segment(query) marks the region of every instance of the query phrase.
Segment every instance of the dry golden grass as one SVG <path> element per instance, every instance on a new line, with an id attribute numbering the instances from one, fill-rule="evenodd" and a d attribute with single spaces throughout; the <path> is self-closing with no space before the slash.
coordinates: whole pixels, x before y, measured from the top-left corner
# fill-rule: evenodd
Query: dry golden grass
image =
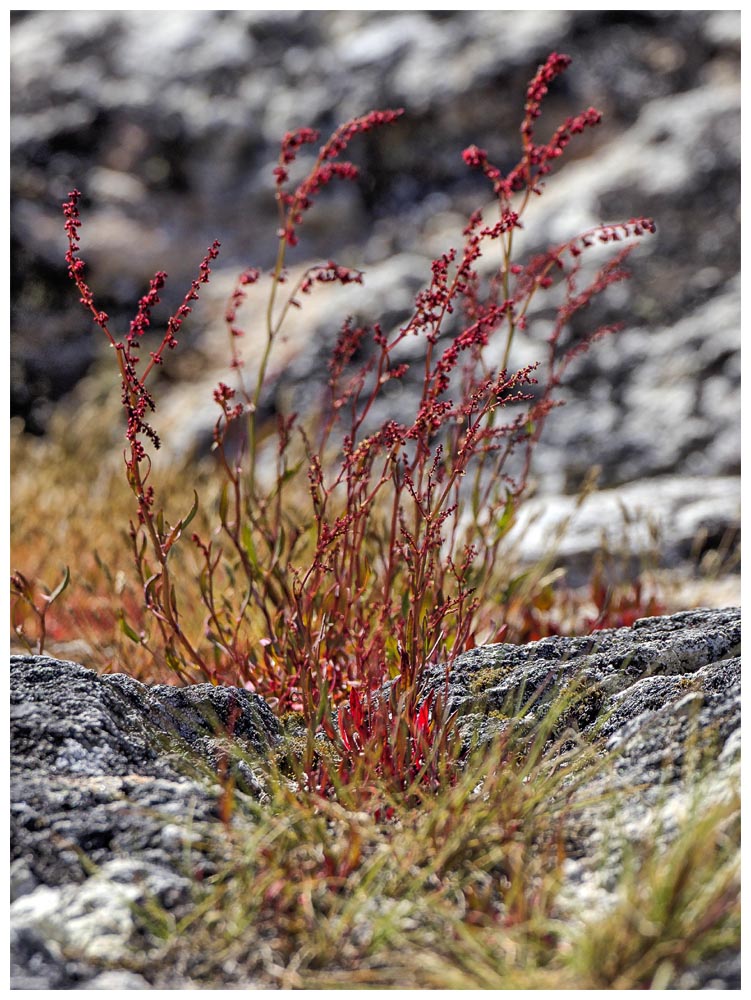
<path id="1" fill-rule="evenodd" d="M 147 976 L 186 975 L 204 988 L 325 989 L 663 989 L 703 959 L 739 948 L 739 803 L 734 797 L 712 805 L 698 805 L 694 819 L 670 845 L 643 845 L 633 851 L 605 907 L 575 912 L 560 897 L 567 854 L 567 822 L 579 812 L 573 792 L 606 765 L 581 746 L 569 755 L 578 767 L 574 781 L 561 765 L 561 745 L 522 746 L 500 742 L 474 757 L 456 786 L 407 806 L 392 799 L 398 811 L 392 822 L 380 822 L 353 802 L 331 802 L 298 793 L 284 779 L 276 783 L 265 806 L 239 804 L 232 826 L 218 829 L 200 848 L 218 859 L 218 872 L 195 890 L 195 909 L 179 922 L 156 906 L 141 914 L 141 923 L 150 929 L 151 947 L 128 964 Z"/>

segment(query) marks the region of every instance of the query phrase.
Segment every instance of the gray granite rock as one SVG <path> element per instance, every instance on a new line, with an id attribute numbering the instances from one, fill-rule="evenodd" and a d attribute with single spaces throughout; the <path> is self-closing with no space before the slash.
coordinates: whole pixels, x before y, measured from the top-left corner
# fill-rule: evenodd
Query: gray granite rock
<path id="1" fill-rule="evenodd" d="M 13 989 L 152 989 L 144 977 L 117 967 L 143 940 L 143 914 L 156 904 L 174 915 L 190 913 L 192 886 L 189 880 L 164 866 L 118 858 L 106 863 L 82 884 L 71 883 L 53 887 L 42 885 L 11 903 L 11 981 Z M 171 988 L 188 987 L 192 985 L 172 977 Z"/>
<path id="2" fill-rule="evenodd" d="M 554 555 L 556 565 L 566 568 L 568 584 L 575 586 L 588 583 L 592 570 L 593 554 L 601 547 L 612 553 L 627 553 L 628 570 L 635 577 L 643 566 L 658 557 L 662 566 L 673 567 L 681 565 L 694 568 L 724 549 L 731 554 L 738 551 L 740 536 L 741 512 L 740 478 L 735 476 L 681 476 L 663 475 L 634 481 L 593 492 L 582 502 L 575 496 L 542 493 L 529 499 L 521 506 L 518 519 L 508 538 L 520 562 L 532 565 Z M 731 562 L 729 568 L 734 571 L 737 567 Z"/>
<path id="3" fill-rule="evenodd" d="M 700 609 L 663 617 L 640 619 L 630 628 L 597 631 L 586 637 L 550 637 L 522 646 L 499 644 L 479 647 L 456 658 L 448 671 L 443 664 L 433 666 L 425 676 L 426 690 L 442 691 L 448 696 L 448 708 L 461 714 L 468 739 L 482 733 L 484 738 L 506 722 L 493 723 L 493 717 L 513 716 L 524 706 L 526 717 L 540 724 L 554 697 L 573 697 L 565 719 L 588 739 L 607 737 L 613 741 L 624 739 L 624 726 L 631 736 L 649 723 L 653 712 L 662 711 L 666 717 L 684 718 L 676 707 L 688 690 L 703 693 L 699 714 L 708 734 L 718 727 L 724 743 L 739 724 L 740 611 L 736 609 Z"/>
<path id="4" fill-rule="evenodd" d="M 173 826 L 192 814 L 197 822 L 217 817 L 217 771 L 224 754 L 225 729 L 229 723 L 237 744 L 248 756 L 262 752 L 281 738 L 278 724 L 266 703 L 243 690 L 200 685 L 187 688 L 148 687 L 122 674 L 101 676 L 76 664 L 40 656 L 11 657 L 11 782 L 14 861 L 25 862 L 17 880 L 28 891 L 37 881 L 50 886 L 86 878 L 86 863 L 99 864 L 118 854 L 138 853 L 148 861 L 163 863 L 180 843 Z M 263 789 L 251 767 L 242 759 L 234 765 L 239 789 L 257 797 Z"/>
<path id="5" fill-rule="evenodd" d="M 144 685 L 122 674 L 101 676 L 77 664 L 39 656 L 11 657 L 11 909 L 14 989 L 150 988 L 139 976 L 98 983 L 102 960 L 112 964 L 139 940 L 137 909 L 153 899 L 175 916 L 187 914 L 193 904 L 192 881 L 183 874 L 187 865 L 193 880 L 211 876 L 213 866 L 195 846 L 203 831 L 216 827 L 221 790 L 218 771 L 226 760 L 239 793 L 257 798 L 264 793 L 251 761 L 279 741 L 281 729 L 266 703 L 244 690 L 200 685 L 184 688 Z"/>

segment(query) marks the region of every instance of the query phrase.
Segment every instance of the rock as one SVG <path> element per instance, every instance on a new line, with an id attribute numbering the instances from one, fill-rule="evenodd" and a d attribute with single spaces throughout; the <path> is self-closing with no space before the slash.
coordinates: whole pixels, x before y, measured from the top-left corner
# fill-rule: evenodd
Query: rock
<path id="1" fill-rule="evenodd" d="M 139 974 L 124 972 L 108 972 L 102 973 L 82 986 L 83 989 L 114 990 L 151 989 L 150 984 Z"/>
<path id="2" fill-rule="evenodd" d="M 87 875 L 84 861 L 98 866 L 116 854 L 138 852 L 147 861 L 162 864 L 183 843 L 172 825 L 192 813 L 197 823 L 217 817 L 217 770 L 225 755 L 223 731 L 232 718 L 235 745 L 242 748 L 247 760 L 280 740 L 279 724 L 264 701 L 246 691 L 199 685 L 187 688 L 147 687 L 122 674 L 101 676 L 74 663 L 33 656 L 11 658 L 11 679 L 13 860 L 23 861 L 15 882 L 28 890 L 35 880 L 49 886 L 82 881 Z M 259 797 L 263 787 L 245 758 L 235 764 L 235 778 L 241 791 Z"/>
<path id="3" fill-rule="evenodd" d="M 586 637 L 550 637 L 522 646 L 499 644 L 478 647 L 456 658 L 448 671 L 444 664 L 432 666 L 425 674 L 425 690 L 445 691 L 449 711 L 459 711 L 467 738 L 485 738 L 509 723 L 501 721 L 524 705 L 527 719 L 539 725 L 549 709 L 554 696 L 574 697 L 565 719 L 587 738 L 608 737 L 612 746 L 648 726 L 651 716 L 644 712 L 662 712 L 684 726 L 685 713 L 675 711 L 687 691 L 704 692 L 698 717 L 708 731 L 718 729 L 724 743 L 737 728 L 739 720 L 740 610 L 731 608 L 688 611 L 665 617 L 640 619 L 630 628 L 597 631 Z M 675 744 L 665 746 L 665 755 L 677 752 Z M 667 726 L 655 735 L 666 739 Z"/>
<path id="4" fill-rule="evenodd" d="M 83 959 L 98 959 L 116 963 L 126 955 L 128 947 L 135 942 L 137 922 L 134 906 L 146 906 L 151 900 L 173 913 L 185 915 L 191 901 L 191 882 L 157 865 L 135 862 L 126 858 L 117 858 L 103 865 L 81 885 L 73 884 L 55 888 L 42 886 L 16 900 L 11 907 L 11 919 L 16 930 L 31 929 L 40 934 L 48 947 L 57 946 L 61 952 L 72 951 Z"/>
<path id="5" fill-rule="evenodd" d="M 592 568 L 592 555 L 600 546 L 612 553 L 628 553 L 629 571 L 636 574 L 654 552 L 658 550 L 662 566 L 697 565 L 707 553 L 716 552 L 724 545 L 731 551 L 737 548 L 740 534 L 740 480 L 733 476 L 683 477 L 665 475 L 596 491 L 580 503 L 579 498 L 554 494 L 532 497 L 521 506 L 518 521 L 511 532 L 510 540 L 522 562 L 533 565 L 555 553 L 556 564 L 565 567 L 567 583 L 572 586 L 583 585 L 589 581 Z"/>
<path id="6" fill-rule="evenodd" d="M 674 988 L 684 990 L 692 989 L 713 990 L 731 989 L 736 990 L 741 990 L 741 956 L 736 952 L 729 950 L 710 961 L 701 963 L 678 978 Z"/>
<path id="7" fill-rule="evenodd" d="M 82 885 L 71 884 L 55 888 L 41 886 L 11 904 L 11 978 L 14 989 L 147 989 L 151 986 L 142 976 L 123 970 L 100 971 L 101 963 L 117 965 L 138 942 L 138 908 L 153 904 L 164 905 L 172 912 L 187 912 L 191 894 L 191 882 L 159 866 L 117 859 L 105 864 Z M 78 956 L 73 961 L 64 956 L 72 952 Z"/>
<path id="8" fill-rule="evenodd" d="M 211 874 L 211 864 L 202 852 L 201 837 L 218 826 L 217 754 L 235 748 L 246 763 L 244 791 L 262 799 L 262 785 L 252 761 L 281 741 L 280 729 L 264 702 L 242 690 L 198 685 L 191 688 L 148 687 L 122 675 L 99 676 L 77 664 L 40 657 L 11 658 L 12 934 L 14 988 L 154 988 L 117 966 L 147 933 L 135 915 L 149 897 L 178 920 L 192 904 L 192 880 Z M 501 644 L 478 648 L 455 659 L 449 674 L 448 702 L 467 741 L 486 740 L 514 725 L 522 735 L 540 728 L 557 694 L 567 697 L 565 711 L 555 716 L 551 734 L 567 740 L 569 767 L 587 747 L 597 748 L 604 765 L 580 788 L 572 766 L 571 806 L 560 908 L 571 923 L 608 908 L 623 865 L 622 846 L 655 841 L 668 846 L 691 819 L 695 805 L 737 796 L 739 784 L 740 614 L 736 608 L 694 611 L 636 622 L 633 628 L 604 631 L 585 637 L 555 637 L 521 647 Z M 727 951 L 683 979 L 732 988 L 738 976 L 736 958 Z M 426 688 L 444 689 L 446 665 L 433 665 L 426 674 Z M 615 834 L 609 802 L 623 792 Z M 234 719 L 233 735 L 220 740 L 219 731 Z"/>
<path id="9" fill-rule="evenodd" d="M 135 943 L 140 929 L 132 908 L 153 900 L 173 915 L 185 914 L 192 904 L 192 881 L 175 870 L 190 860 L 194 879 L 211 875 L 211 865 L 195 847 L 202 831 L 215 827 L 219 813 L 219 766 L 228 763 L 239 795 L 263 796 L 263 789 L 250 760 L 280 741 L 280 727 L 262 699 L 243 690 L 197 685 L 188 688 L 148 687 L 122 674 L 101 676 L 77 664 L 39 656 L 11 657 L 11 854 L 14 989 L 145 988 L 140 977 L 123 973 L 100 973 L 102 960 L 115 962 Z M 232 730 L 232 758 L 227 756 L 226 729 Z"/>
<path id="10" fill-rule="evenodd" d="M 66 959 L 53 942 L 47 942 L 42 933 L 29 926 L 16 927 L 11 925 L 10 934 L 10 980 L 12 989 L 28 990 L 71 989 L 96 976 L 98 970 L 84 962 Z"/>

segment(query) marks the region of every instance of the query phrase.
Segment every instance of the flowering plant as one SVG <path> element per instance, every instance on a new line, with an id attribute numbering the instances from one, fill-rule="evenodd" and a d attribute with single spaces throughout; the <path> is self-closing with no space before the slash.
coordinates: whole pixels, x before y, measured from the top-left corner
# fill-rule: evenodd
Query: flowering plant
<path id="1" fill-rule="evenodd" d="M 536 143 L 535 124 L 550 84 L 570 64 L 568 57 L 553 52 L 527 87 L 519 162 L 507 173 L 493 165 L 486 150 L 470 145 L 462 158 L 491 182 L 492 221 L 479 209 L 469 216 L 461 245 L 433 260 L 429 283 L 417 294 L 410 314 L 395 332 L 344 322 L 329 357 L 326 395 L 315 422 L 306 423 L 294 413 L 281 413 L 277 426 L 276 479 L 270 490 L 259 483 L 260 397 L 268 378 L 269 360 L 289 312 L 320 284 L 362 284 L 363 273 L 332 261 L 311 265 L 291 284 L 286 260 L 318 195 L 333 179 L 355 180 L 359 169 L 341 156 L 357 135 L 383 126 L 398 127 L 403 110 L 375 111 L 344 124 L 325 142 L 299 184 L 290 176 L 303 149 L 320 141 L 317 131 L 303 127 L 284 136 L 274 173 L 279 219 L 277 261 L 267 276 L 250 267 L 239 278 L 226 310 L 236 387 L 221 382 L 214 394 L 219 410 L 213 445 L 224 480 L 215 530 L 190 535 L 201 568 L 195 584 L 206 614 L 202 635 L 187 635 L 180 612 L 188 581 L 173 578 L 170 558 L 198 512 L 198 494 L 190 511 L 171 525 L 156 501 L 146 440 L 156 449 L 160 441 L 146 418 L 156 405 L 146 383 L 153 369 L 164 361 L 220 249 L 212 243 L 186 296 L 142 370 L 138 352 L 167 275 L 156 273 L 124 340 L 110 332 L 108 316 L 96 309 L 79 254 L 79 192 L 72 191 L 64 208 L 69 245 L 67 264 L 85 305 L 116 351 L 126 420 L 126 473 L 138 507 L 130 532 L 135 562 L 160 641 L 123 623 L 131 638 L 149 648 L 184 679 L 240 684 L 266 697 L 280 711 L 301 712 L 311 733 L 321 727 L 339 748 L 342 775 L 353 775 L 353 759 L 394 777 L 435 781 L 430 748 L 439 743 L 437 703 L 419 699 L 421 671 L 438 657 L 449 665 L 458 653 L 503 634 L 507 623 L 494 619 L 491 596 L 498 579 L 500 550 L 527 487 L 531 458 L 565 371 L 575 358 L 616 327 L 600 326 L 563 347 L 563 332 L 596 295 L 627 276 L 623 266 L 637 238 L 654 231 L 652 219 L 641 218 L 596 227 L 519 264 L 512 253 L 524 212 L 573 136 L 598 124 L 601 116 L 592 108 L 564 122 L 546 143 Z M 514 338 L 526 331 L 534 296 L 558 284 L 563 291 L 547 341 L 547 364 L 508 369 Z M 377 403 L 395 384 L 409 385 L 413 373 L 399 351 L 410 337 L 424 344 L 414 411 L 407 419 L 390 418 L 373 428 L 371 418 Z M 268 281 L 262 348 L 250 387 L 245 383 L 241 315 L 248 286 Z M 595 243 L 622 245 L 583 283 L 582 260 Z M 230 430 L 243 425 L 246 446 L 240 457 L 230 448 Z M 385 701 L 377 695 L 390 679 L 392 692 Z M 497 263 L 481 270 L 480 261 L 492 254 Z"/>

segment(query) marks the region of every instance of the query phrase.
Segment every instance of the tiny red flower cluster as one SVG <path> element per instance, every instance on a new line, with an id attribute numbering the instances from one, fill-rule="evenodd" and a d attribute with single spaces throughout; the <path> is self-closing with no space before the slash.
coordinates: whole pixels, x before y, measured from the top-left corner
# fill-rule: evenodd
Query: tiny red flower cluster
<path id="1" fill-rule="evenodd" d="M 168 321 L 168 331 L 165 340 L 166 346 L 173 348 L 177 346 L 176 334 L 178 333 L 183 321 L 192 310 L 189 303 L 198 299 L 200 286 L 210 281 L 211 267 L 211 262 L 218 257 L 220 246 L 219 240 L 215 240 L 209 248 L 199 267 L 199 276 L 191 282 L 191 287 L 177 311 Z"/>
<path id="2" fill-rule="evenodd" d="M 300 288 L 300 293 L 309 293 L 316 283 L 324 284 L 337 282 L 343 285 L 352 283 L 363 284 L 363 272 L 359 270 L 345 267 L 337 264 L 333 261 L 329 261 L 326 265 L 317 265 L 308 269 L 306 276 L 302 282 Z"/>
<path id="3" fill-rule="evenodd" d="M 519 191 L 525 189 L 530 169 L 535 167 L 535 177 L 541 177 L 550 173 L 552 162 L 562 155 L 572 136 L 583 132 L 586 127 L 593 127 L 601 122 L 602 116 L 598 110 L 591 108 L 575 117 L 569 118 L 557 129 L 548 143 L 543 145 L 529 145 L 525 159 L 505 178 L 508 191 Z M 535 186 L 531 189 L 540 194 L 539 188 Z"/>
<path id="4" fill-rule="evenodd" d="M 219 423 L 215 426 L 213 436 L 216 443 L 221 440 L 223 432 L 221 425 L 222 418 L 227 424 L 237 419 L 243 415 L 245 409 L 242 403 L 231 405 L 231 401 L 236 397 L 236 390 L 228 386 L 223 382 L 219 382 L 218 386 L 213 393 L 214 400 L 222 408 L 222 415 Z"/>
<path id="5" fill-rule="evenodd" d="M 325 146 L 322 151 L 324 159 L 334 159 L 344 150 L 356 134 L 369 132 L 374 128 L 393 123 L 404 114 L 404 109 L 391 109 L 387 110 L 374 110 L 363 116 L 354 119 L 337 129 Z"/>
<path id="6" fill-rule="evenodd" d="M 450 382 L 450 375 L 456 366 L 460 353 L 473 348 L 481 348 L 487 345 L 490 333 L 500 325 L 513 305 L 513 300 L 509 300 L 497 305 L 490 305 L 475 322 L 464 329 L 444 350 L 436 366 L 431 394 L 436 397 L 448 389 Z"/>
<path id="7" fill-rule="evenodd" d="M 656 230 L 654 219 L 647 217 L 639 217 L 621 223 L 599 226 L 580 235 L 570 242 L 567 247 L 571 255 L 575 257 L 579 256 L 585 248 L 592 246 L 596 241 L 605 244 L 648 234 L 654 234 Z"/>
<path id="8" fill-rule="evenodd" d="M 294 161 L 301 146 L 318 142 L 319 134 L 315 129 L 303 128 L 287 133 L 282 141 L 279 161 L 274 171 L 277 189 L 277 199 L 284 216 L 279 235 L 290 246 L 298 245 L 297 229 L 303 221 L 304 213 L 312 206 L 314 198 L 335 177 L 354 181 L 359 175 L 358 167 L 349 162 L 332 162 L 344 151 L 356 134 L 367 132 L 378 126 L 391 123 L 403 114 L 403 109 L 374 111 L 364 116 L 354 119 L 337 129 L 319 152 L 315 166 L 302 183 L 291 193 L 283 190 L 283 186 L 289 179 L 288 166 Z"/>
<path id="9" fill-rule="evenodd" d="M 468 166 L 481 170 L 493 185 L 495 194 L 509 200 L 514 193 L 526 190 L 537 194 L 541 193 L 536 181 L 550 172 L 552 163 L 562 155 L 572 136 L 600 123 L 602 116 L 596 109 L 590 108 L 576 116 L 568 118 L 555 132 L 547 144 L 535 145 L 532 140 L 535 120 L 540 117 L 542 100 L 546 95 L 553 80 L 569 66 L 571 59 L 566 55 L 552 53 L 528 86 L 524 120 L 521 127 L 523 142 L 523 155 L 518 164 L 504 177 L 500 169 L 489 161 L 487 150 L 474 145 L 463 150 L 463 159 Z"/>
<path id="10" fill-rule="evenodd" d="M 291 164 L 296 158 L 298 152 L 301 147 L 306 144 L 312 144 L 318 141 L 320 137 L 319 131 L 311 128 L 305 127 L 286 133 L 281 142 L 281 149 L 280 162 L 284 164 Z M 278 181 L 278 183 L 283 183 L 283 181 Z"/>
<path id="11" fill-rule="evenodd" d="M 131 322 L 124 342 L 117 340 L 109 330 L 107 314 L 96 309 L 92 293 L 84 278 L 85 263 L 78 257 L 81 221 L 78 206 L 82 194 L 75 188 L 63 206 L 68 246 L 65 258 L 70 276 L 80 292 L 82 304 L 90 311 L 96 323 L 101 327 L 117 354 L 121 377 L 122 404 L 126 417 L 126 438 L 130 447 L 130 456 L 126 455 L 126 466 L 129 481 L 138 501 L 138 516 L 141 524 L 149 520 L 154 500 L 154 489 L 146 485 L 148 470 L 142 474 L 139 467 L 148 458 L 141 437 L 147 437 L 157 449 L 160 445 L 159 437 L 146 419 L 147 413 L 155 411 L 155 403 L 145 384 L 152 367 L 163 363 L 164 349 L 177 347 L 176 335 L 184 319 L 191 311 L 190 302 L 198 299 L 200 286 L 209 281 L 212 261 L 218 256 L 220 243 L 215 240 L 200 263 L 198 278 L 191 282 L 191 286 L 176 313 L 168 319 L 166 332 L 157 350 L 150 352 L 150 360 L 141 374 L 138 370 L 139 358 L 134 351 L 136 346 L 150 326 L 152 310 L 158 303 L 167 278 L 166 272 L 160 271 L 151 279 L 148 292 L 139 301 L 135 317 Z"/>
<path id="12" fill-rule="evenodd" d="M 68 237 L 68 249 L 65 256 L 69 275 L 77 286 L 81 296 L 80 303 L 91 312 L 96 323 L 107 332 L 108 315 L 97 310 L 95 306 L 92 293 L 84 278 L 85 264 L 77 255 L 80 249 L 79 234 L 81 223 L 78 205 L 82 196 L 79 190 L 75 189 L 68 194 L 69 201 L 63 204 L 63 209 L 65 220 L 65 230 Z"/>
<path id="13" fill-rule="evenodd" d="M 521 127 L 522 134 L 530 140 L 533 129 L 533 123 L 541 114 L 541 103 L 548 92 L 549 86 L 555 78 L 566 70 L 571 62 L 571 58 L 566 55 L 553 52 L 539 69 L 534 77 L 529 83 L 526 96 L 525 117 Z"/>
<path id="14" fill-rule="evenodd" d="M 360 347 L 363 338 L 366 332 L 365 327 L 354 327 L 349 317 L 344 322 L 327 364 L 331 376 L 329 384 L 333 389 L 338 378 Z"/>
<path id="15" fill-rule="evenodd" d="M 164 286 L 167 276 L 166 272 L 158 271 L 150 283 L 149 292 L 140 299 L 136 316 L 131 322 L 127 339 L 131 344 L 137 338 L 142 336 L 150 324 L 150 311 L 160 301 L 159 293 Z"/>
<path id="16" fill-rule="evenodd" d="M 244 289 L 248 286 L 258 281 L 260 277 L 260 271 L 255 268 L 249 268 L 241 273 L 230 297 L 225 314 L 225 321 L 232 337 L 232 352 L 231 367 L 236 370 L 240 369 L 244 364 L 235 344 L 235 339 L 244 336 L 244 331 L 237 323 L 237 314 L 247 295 Z"/>

